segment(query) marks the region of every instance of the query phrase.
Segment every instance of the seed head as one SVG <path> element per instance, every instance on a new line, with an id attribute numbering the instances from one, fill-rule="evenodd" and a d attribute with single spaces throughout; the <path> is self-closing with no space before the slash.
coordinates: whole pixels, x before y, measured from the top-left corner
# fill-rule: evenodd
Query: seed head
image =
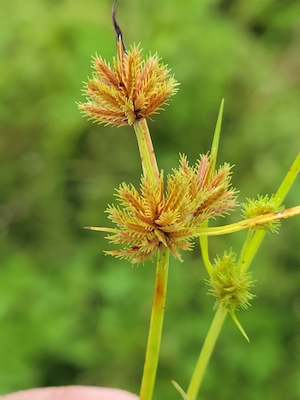
<path id="1" fill-rule="evenodd" d="M 243 215 L 245 219 L 249 219 L 270 213 L 279 212 L 285 208 L 279 204 L 278 200 L 275 199 L 274 196 L 269 197 L 268 195 L 264 196 L 258 195 L 256 199 L 251 199 L 247 198 L 247 203 L 242 204 L 243 210 Z M 266 230 L 264 231 L 275 233 L 273 232 L 278 232 L 280 225 L 280 221 L 274 221 L 259 225 L 254 229 Z"/>
<path id="2" fill-rule="evenodd" d="M 197 230 L 204 221 L 225 213 L 232 209 L 235 203 L 235 190 L 230 188 L 230 167 L 225 163 L 219 170 L 212 173 L 211 168 L 212 163 L 207 155 L 201 157 L 195 166 L 189 166 L 186 157 L 182 156 L 180 160 L 180 165 L 178 169 L 174 169 L 172 174 L 168 176 L 165 189 L 163 174 L 161 172 L 158 185 L 149 180 L 147 176 L 141 176 L 140 192 L 132 185 L 122 184 L 117 191 L 117 196 L 120 206 L 110 206 L 107 211 L 111 220 L 118 226 L 113 234 L 108 236 L 112 243 L 124 245 L 124 248 L 106 252 L 109 254 L 128 259 L 133 263 L 143 262 L 146 258 L 151 258 L 161 245 L 166 246 L 177 259 L 181 260 L 180 250 L 191 250 L 193 246 L 192 239 L 198 236 Z"/>
<path id="3" fill-rule="evenodd" d="M 127 53 L 123 43 L 122 36 L 117 36 L 117 43 L 118 55 L 113 60 L 112 66 L 100 57 L 96 56 L 93 61 L 93 66 L 94 72 L 92 76 L 85 85 L 84 92 L 87 98 L 86 103 L 79 103 L 79 108 L 89 117 L 96 122 L 120 126 L 125 125 L 131 125 L 142 118 L 146 118 L 160 110 L 167 101 L 169 97 L 176 93 L 178 84 L 166 66 L 161 63 L 159 58 L 156 54 L 147 58 L 143 58 L 139 46 L 133 45 Z"/>
<path id="4" fill-rule="evenodd" d="M 208 294 L 213 295 L 216 299 L 215 308 L 221 306 L 231 313 L 241 308 L 246 309 L 249 305 L 254 296 L 250 291 L 250 289 L 253 285 L 252 275 L 249 273 L 242 272 L 236 264 L 236 255 L 231 251 L 228 253 L 225 252 L 222 258 L 218 257 L 215 259 L 214 268 L 210 278 L 207 282 L 210 287 Z"/>

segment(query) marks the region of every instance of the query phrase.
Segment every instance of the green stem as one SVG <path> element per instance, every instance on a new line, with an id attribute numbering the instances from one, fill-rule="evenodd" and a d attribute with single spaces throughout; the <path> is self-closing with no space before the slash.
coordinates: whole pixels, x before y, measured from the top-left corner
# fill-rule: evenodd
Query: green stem
<path id="1" fill-rule="evenodd" d="M 156 159 L 154 150 L 151 138 L 146 119 L 144 118 L 134 123 L 134 128 L 136 135 L 140 154 L 142 167 L 144 175 L 150 177 L 154 184 L 159 182 L 159 172 Z"/>
<path id="2" fill-rule="evenodd" d="M 145 360 L 144 368 L 140 393 L 140 400 L 151 400 L 152 398 L 155 380 L 160 349 L 161 337 L 163 322 L 166 297 L 169 260 L 169 251 L 166 247 L 162 247 L 158 252 L 155 287 L 154 294 L 148 339 Z"/>
<path id="3" fill-rule="evenodd" d="M 207 366 L 211 356 L 218 337 L 224 322 L 227 314 L 227 310 L 221 307 L 219 307 L 212 322 L 211 326 L 207 335 L 201 351 L 199 357 L 197 364 L 192 377 L 187 391 L 187 395 L 190 400 L 195 400 L 199 391 L 205 372 Z"/>
<path id="4" fill-rule="evenodd" d="M 207 235 L 203 235 L 199 237 L 201 253 L 204 264 L 205 267 L 210 277 L 213 271 L 213 266 L 210 261 L 208 250 L 208 237 Z M 207 228 L 208 226 L 208 222 L 204 222 L 202 225 L 202 228 Z"/>
<path id="5" fill-rule="evenodd" d="M 239 261 L 239 264 L 241 268 L 241 271 L 245 273 L 249 268 L 267 232 L 263 230 L 259 230 L 255 232 L 249 242 L 247 247 L 244 252 Z"/>
<path id="6" fill-rule="evenodd" d="M 246 229 L 258 227 L 260 225 L 274 221 L 292 217 L 300 214 L 300 205 L 278 212 L 270 213 L 258 216 L 253 218 L 240 221 L 239 222 L 217 227 L 203 228 L 199 228 L 195 231 L 199 234 L 199 236 L 203 235 L 212 236 L 222 235 L 237 232 Z"/>
<path id="7" fill-rule="evenodd" d="M 244 269 L 243 268 L 243 265 L 245 261 L 245 256 L 247 252 L 252 239 L 254 234 L 254 230 L 253 229 L 249 229 L 241 251 L 240 254 L 238 262 L 238 264 L 237 264 L 240 270 Z"/>
<path id="8" fill-rule="evenodd" d="M 294 182 L 300 170 L 300 153 L 299 153 L 285 177 L 277 192 L 275 196 L 275 199 L 279 200 L 281 204 L 290 189 Z"/>

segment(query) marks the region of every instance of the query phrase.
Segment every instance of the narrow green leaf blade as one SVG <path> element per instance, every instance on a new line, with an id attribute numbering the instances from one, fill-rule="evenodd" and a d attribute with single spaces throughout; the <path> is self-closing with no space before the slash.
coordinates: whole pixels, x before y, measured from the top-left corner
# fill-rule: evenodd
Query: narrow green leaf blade
<path id="1" fill-rule="evenodd" d="M 235 312 L 230 312 L 230 314 L 234 322 L 244 337 L 248 342 L 250 342 L 249 338 L 245 331 L 238 320 L 235 314 L 233 313 Z"/>
<path id="2" fill-rule="evenodd" d="M 180 386 L 178 383 L 173 380 L 172 379 L 172 383 L 174 386 L 178 391 L 181 395 L 184 400 L 190 400 L 186 393 L 184 391 Z"/>

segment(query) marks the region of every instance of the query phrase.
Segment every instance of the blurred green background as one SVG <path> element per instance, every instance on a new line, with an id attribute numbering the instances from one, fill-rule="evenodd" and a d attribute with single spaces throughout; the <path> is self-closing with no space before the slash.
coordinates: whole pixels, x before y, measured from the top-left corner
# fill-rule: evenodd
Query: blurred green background
<path id="1" fill-rule="evenodd" d="M 138 182 L 141 171 L 134 133 L 130 127 L 116 128 L 93 125 L 80 115 L 75 102 L 82 100 L 82 83 L 91 72 L 91 57 L 97 53 L 110 60 L 115 53 L 115 39 L 111 24 L 111 0 L 2 0 L 0 18 L 0 98 L 0 188 L 0 394 L 38 386 L 79 384 L 112 386 L 138 392 L 142 371 L 153 288 L 155 265 L 149 262 L 139 268 L 103 255 L 103 249 L 112 248 L 100 234 L 82 230 L 85 225 L 107 225 L 106 206 L 113 201 L 114 188 L 122 182 Z M 145 52 L 157 52 L 170 67 L 181 84 L 180 90 L 163 113 L 154 117 L 149 124 L 160 167 L 167 173 L 178 164 L 178 152 L 186 153 L 192 163 L 209 149 L 221 99 L 226 100 L 219 161 L 235 164 L 233 182 L 240 192 L 239 200 L 276 191 L 300 148 L 300 2 L 296 0 L 150 0 L 119 0 L 118 17 L 127 44 L 141 42 Z M 283 222 L 279 235 L 268 235 L 254 262 L 255 298 L 251 308 L 237 314 L 252 342 L 248 344 L 228 317 L 205 378 L 201 399 L 227 400 L 236 397 L 245 400 L 294 400 L 300 398 L 300 289 L 299 216 Z M 171 260 L 169 291 L 155 400 L 180 398 L 170 382 L 172 378 L 186 387 L 213 315 L 213 298 L 206 296 L 205 273 L 197 245 L 194 252 L 184 254 L 184 264 Z M 211 256 L 231 248 L 239 252 L 245 233 L 211 239 Z M 299 204 L 300 189 L 299 178 L 284 203 L 288 207 Z M 226 222 L 237 220 L 240 213 L 238 209 Z"/>

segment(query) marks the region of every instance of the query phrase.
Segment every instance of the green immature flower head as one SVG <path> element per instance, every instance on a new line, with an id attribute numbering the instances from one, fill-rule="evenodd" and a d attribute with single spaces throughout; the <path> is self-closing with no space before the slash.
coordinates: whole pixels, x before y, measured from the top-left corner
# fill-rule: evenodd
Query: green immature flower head
<path id="1" fill-rule="evenodd" d="M 100 57 L 96 56 L 93 62 L 94 73 L 85 85 L 84 92 L 87 98 L 86 102 L 79 104 L 79 108 L 89 117 L 96 122 L 119 126 L 126 125 L 131 125 L 142 118 L 146 118 L 160 110 L 170 97 L 176 93 L 178 84 L 175 79 L 171 76 L 167 66 L 162 64 L 158 55 L 151 55 L 147 58 L 143 58 L 139 47 L 134 45 L 126 52 L 121 36 L 117 39 L 118 57 L 113 59 L 112 66 Z"/>
<path id="2" fill-rule="evenodd" d="M 193 247 L 192 239 L 200 235 L 197 230 L 204 221 L 224 214 L 233 208 L 235 204 L 235 190 L 230 187 L 230 179 L 231 173 L 229 164 L 225 164 L 216 172 L 211 171 L 213 163 L 206 154 L 201 157 L 196 166 L 189 166 L 186 157 L 182 156 L 180 160 L 180 165 L 178 169 L 174 169 L 172 174 L 167 177 L 166 188 L 162 172 L 158 184 L 154 183 L 145 176 L 141 177 L 140 192 L 132 185 L 122 184 L 117 191 L 117 196 L 120 206 L 110 206 L 107 211 L 110 219 L 118 226 L 108 237 L 112 243 L 125 246 L 120 249 L 110 251 L 106 253 L 119 257 L 128 259 L 133 263 L 138 263 L 152 257 L 161 246 L 166 246 L 176 258 L 181 260 L 179 250 L 189 250 Z"/>
<path id="3" fill-rule="evenodd" d="M 268 195 L 264 196 L 257 195 L 257 199 L 247 199 L 247 203 L 242 204 L 243 210 L 243 216 L 247 219 L 255 218 L 255 217 L 271 213 L 280 212 L 285 208 L 282 206 L 280 206 L 278 201 L 274 199 L 274 196 L 269 197 Z M 280 225 L 280 221 L 274 221 L 259 225 L 254 229 L 262 229 L 269 232 L 277 232 Z"/>
<path id="4" fill-rule="evenodd" d="M 214 267 L 209 280 L 207 282 L 210 287 L 209 294 L 213 295 L 216 299 L 215 308 L 221 306 L 231 313 L 242 308 L 247 308 L 250 304 L 250 300 L 255 296 L 250 293 L 250 289 L 253 285 L 254 281 L 252 279 L 251 273 L 242 272 L 240 268 L 236 264 L 236 255 L 231 251 L 228 253 L 225 252 L 222 258 L 217 257 L 215 260 Z"/>

